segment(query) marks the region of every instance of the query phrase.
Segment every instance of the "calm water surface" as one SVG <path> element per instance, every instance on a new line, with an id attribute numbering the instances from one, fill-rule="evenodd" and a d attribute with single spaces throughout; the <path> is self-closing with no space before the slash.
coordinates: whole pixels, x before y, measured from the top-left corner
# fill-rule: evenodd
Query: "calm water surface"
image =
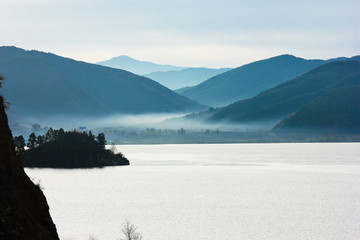
<path id="1" fill-rule="evenodd" d="M 229 144 L 193 145 L 133 145 L 117 146 L 117 150 L 122 152 L 131 162 L 131 166 L 81 170 L 25 169 L 34 182 L 40 182 L 50 206 L 50 211 L 61 239 L 87 239 L 92 236 L 100 240 L 121 239 L 121 224 L 128 219 L 138 227 L 145 240 L 153 240 L 246 239 L 265 240 L 294 239 L 339 240 L 360 239 L 360 143 L 307 143 L 305 144 Z"/>

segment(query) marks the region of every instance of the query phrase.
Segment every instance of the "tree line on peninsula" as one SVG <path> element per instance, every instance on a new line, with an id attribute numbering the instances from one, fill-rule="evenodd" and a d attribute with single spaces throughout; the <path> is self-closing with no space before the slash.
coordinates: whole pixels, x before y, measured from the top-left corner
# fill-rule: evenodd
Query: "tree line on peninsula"
<path id="1" fill-rule="evenodd" d="M 122 153 L 115 153 L 112 151 L 104 148 L 107 142 L 104 133 L 99 133 L 96 137 L 90 130 L 89 132 L 83 131 L 65 131 L 62 128 L 58 129 L 49 128 L 45 135 L 37 135 L 33 132 L 30 134 L 26 145 L 28 148 L 25 152 L 25 140 L 22 135 L 13 137 L 17 153 L 21 156 L 24 167 L 73 168 L 86 168 L 121 165 L 129 165 L 129 161 L 124 157 Z"/>

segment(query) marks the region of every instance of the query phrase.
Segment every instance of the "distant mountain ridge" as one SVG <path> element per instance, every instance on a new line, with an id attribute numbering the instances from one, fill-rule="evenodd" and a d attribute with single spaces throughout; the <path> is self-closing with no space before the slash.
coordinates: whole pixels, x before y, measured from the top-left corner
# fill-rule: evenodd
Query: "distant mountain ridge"
<path id="1" fill-rule="evenodd" d="M 127 71 L 115 69 L 73 60 L 48 53 L 36 51 L 27 51 L 14 47 L 0 47 L 0 70 L 5 78 L 3 93 L 11 104 L 11 110 L 26 115 L 59 115 L 64 114 L 80 116 L 103 116 L 118 113 L 142 113 L 165 112 L 184 112 L 204 108 L 200 104 L 175 93 L 148 78 L 136 75 Z"/>
<path id="2" fill-rule="evenodd" d="M 169 65 L 163 65 L 150 62 L 137 60 L 128 56 L 124 55 L 120 55 L 120 56 L 112 58 L 108 60 L 95 63 L 100 65 L 119 69 L 126 70 L 139 75 L 143 75 L 148 74 L 154 72 L 162 71 L 162 72 L 166 71 L 170 71 L 186 69 L 184 67 Z"/>
<path id="3" fill-rule="evenodd" d="M 250 98 L 265 90 L 269 89 L 303 74 L 327 62 L 336 61 L 340 59 L 320 60 L 308 60 L 289 55 L 281 55 L 279 56 L 250 63 L 221 74 L 215 76 L 196 86 L 178 91 L 177 92 L 200 103 L 217 107 L 225 106 L 239 100 Z M 355 56 L 349 60 L 359 60 L 359 56 Z M 348 60 L 348 58 L 341 58 L 341 60 Z"/>
<path id="4" fill-rule="evenodd" d="M 97 64 L 104 66 L 125 70 L 140 75 L 147 77 L 153 80 L 170 89 L 174 90 L 185 87 L 192 86 L 196 85 L 214 76 L 232 69 L 230 68 L 222 68 L 218 69 L 206 68 L 182 67 L 178 66 L 157 64 L 152 62 L 137 60 L 128 56 L 122 55 L 106 61 L 98 62 Z"/>
<path id="5" fill-rule="evenodd" d="M 155 72 L 148 74 L 143 75 L 156 81 L 165 86 L 169 88 L 174 90 L 179 89 L 184 87 L 193 86 L 198 84 L 212 77 L 225 72 L 231 70 L 231 68 L 222 68 L 218 69 L 204 68 L 188 68 L 180 70 L 175 71 L 175 70 L 163 72 Z"/>
<path id="6" fill-rule="evenodd" d="M 302 75 L 284 83 L 276 87 L 263 92 L 252 98 L 244 100 L 238 101 L 225 107 L 218 109 L 208 120 L 215 122 L 222 121 L 243 122 L 257 122 L 272 120 L 280 120 L 292 113 L 295 112 L 308 103 L 321 96 L 336 89 L 344 87 L 360 85 L 360 63 L 356 61 L 339 61 L 325 64 Z"/>

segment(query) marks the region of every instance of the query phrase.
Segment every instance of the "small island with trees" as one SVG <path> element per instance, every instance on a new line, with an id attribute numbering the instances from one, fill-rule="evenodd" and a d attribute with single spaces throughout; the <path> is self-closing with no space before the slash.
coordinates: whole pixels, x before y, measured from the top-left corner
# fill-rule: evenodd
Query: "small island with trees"
<path id="1" fill-rule="evenodd" d="M 14 137 L 14 141 L 18 154 L 22 154 L 23 163 L 24 167 L 49 168 L 88 168 L 110 166 L 129 165 L 129 161 L 120 153 L 115 154 L 113 151 L 105 149 L 106 141 L 104 133 L 99 133 L 96 137 L 91 132 L 65 131 L 61 128 L 58 130 L 50 128 L 45 135 L 36 136 L 35 133 L 30 133 L 27 145 L 28 149 L 25 152 L 25 139 L 21 136 Z"/>

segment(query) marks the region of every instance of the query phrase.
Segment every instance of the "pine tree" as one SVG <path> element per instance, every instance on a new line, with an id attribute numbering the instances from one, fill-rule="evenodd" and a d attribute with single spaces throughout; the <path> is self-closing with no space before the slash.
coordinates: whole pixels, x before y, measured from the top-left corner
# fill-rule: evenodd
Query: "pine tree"
<path id="1" fill-rule="evenodd" d="M 96 138 L 99 144 L 102 148 L 104 148 L 107 142 L 105 138 L 105 137 L 104 133 L 99 133 L 97 137 Z"/>
<path id="2" fill-rule="evenodd" d="M 31 133 L 29 136 L 28 142 L 27 145 L 29 148 L 34 148 L 37 142 L 37 138 L 35 134 L 36 133 Z"/>
<path id="3" fill-rule="evenodd" d="M 16 150 L 17 151 L 24 151 L 25 144 L 25 140 L 23 136 L 21 135 L 19 136 L 15 136 L 14 138 L 14 142 Z"/>

